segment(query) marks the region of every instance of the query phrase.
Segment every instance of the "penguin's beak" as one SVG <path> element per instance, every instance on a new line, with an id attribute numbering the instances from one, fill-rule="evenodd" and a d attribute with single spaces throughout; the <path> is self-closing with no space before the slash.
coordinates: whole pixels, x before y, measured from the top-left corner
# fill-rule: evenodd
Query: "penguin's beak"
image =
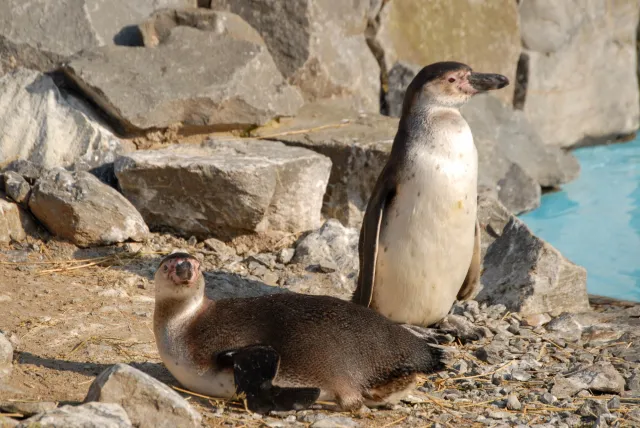
<path id="1" fill-rule="evenodd" d="M 175 273 L 178 278 L 184 281 L 188 281 L 192 279 L 193 273 L 193 269 L 191 264 L 188 260 L 184 260 L 177 263 L 175 267 Z"/>
<path id="2" fill-rule="evenodd" d="M 482 92 L 491 90 L 500 89 L 508 85 L 509 81 L 507 77 L 499 74 L 487 73 L 481 73 L 471 72 L 467 79 L 470 85 L 477 91 Z"/>

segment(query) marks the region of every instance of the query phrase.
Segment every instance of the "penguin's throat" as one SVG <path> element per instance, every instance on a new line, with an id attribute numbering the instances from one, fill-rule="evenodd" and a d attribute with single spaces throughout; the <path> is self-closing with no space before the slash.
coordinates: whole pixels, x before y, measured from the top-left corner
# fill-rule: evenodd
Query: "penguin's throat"
<path id="1" fill-rule="evenodd" d="M 182 324 L 187 321 L 193 319 L 200 311 L 205 303 L 205 298 L 203 294 L 198 294 L 180 298 L 174 298 L 170 297 L 160 298 L 156 297 L 154 317 L 154 323 L 170 324 L 175 325 Z"/>

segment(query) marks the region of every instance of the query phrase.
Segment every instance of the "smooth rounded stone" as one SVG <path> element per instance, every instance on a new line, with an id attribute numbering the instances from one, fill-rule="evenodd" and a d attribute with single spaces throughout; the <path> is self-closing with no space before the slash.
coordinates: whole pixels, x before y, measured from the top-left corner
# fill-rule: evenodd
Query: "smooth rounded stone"
<path id="1" fill-rule="evenodd" d="M 512 370 L 511 372 L 511 376 L 513 380 L 519 381 L 521 382 L 525 382 L 529 381 L 532 377 L 532 375 L 522 370 Z"/>
<path id="2" fill-rule="evenodd" d="M 91 385 L 84 402 L 96 401 L 100 402 L 117 403 L 123 407 L 134 425 L 139 428 L 166 427 L 199 427 L 202 419 L 201 415 L 192 408 L 190 404 L 177 393 L 166 385 L 146 374 L 125 364 L 116 364 L 100 374 Z"/>
<path id="3" fill-rule="evenodd" d="M 27 401 L 23 402 L 17 401 L 4 402 L 0 401 L 0 411 L 6 413 L 18 413 L 28 417 L 41 413 L 43 413 L 57 408 L 57 404 L 54 402 L 33 402 Z"/>
<path id="4" fill-rule="evenodd" d="M 13 359 L 13 347 L 11 343 L 8 338 L 6 338 L 4 334 L 0 332 L 0 380 L 7 378 L 11 375 L 13 366 L 12 367 Z"/>
<path id="5" fill-rule="evenodd" d="M 133 426 L 126 412 L 120 405 L 113 403 L 88 403 L 78 406 L 73 406 L 67 405 L 41 413 L 25 420 L 18 424 L 17 427 L 22 428 L 29 428 L 33 427 L 44 428 L 57 428 L 61 427 L 70 428 L 85 428 L 90 427 L 113 428 L 132 428 Z"/>
<path id="6" fill-rule="evenodd" d="M 552 393 L 546 392 L 540 397 L 540 402 L 550 405 L 554 404 L 557 400 L 555 396 L 554 397 Z"/>
<path id="7" fill-rule="evenodd" d="M 584 312 L 590 310 L 586 286 L 586 270 L 568 260 L 556 249 L 546 242 L 536 236 L 532 232 L 522 221 L 515 217 L 511 217 L 499 237 L 489 247 L 484 259 L 481 280 L 483 287 L 477 297 L 478 302 L 485 301 L 489 304 L 503 303 L 511 312 L 518 312 L 523 316 L 541 313 Z"/>
<path id="8" fill-rule="evenodd" d="M 548 323 L 548 322 L 552 320 L 551 316 L 545 313 L 540 314 L 536 314 L 530 315 L 526 317 L 522 321 L 524 325 L 532 327 L 538 327 Z"/>
<path id="9" fill-rule="evenodd" d="M 521 409 L 522 405 L 519 400 L 516 394 L 509 394 L 507 398 L 506 407 L 510 410 L 514 410 L 516 411 Z"/>
<path id="10" fill-rule="evenodd" d="M 457 338 L 459 338 L 462 342 L 475 341 L 479 340 L 486 336 L 485 328 L 481 326 L 480 327 L 476 326 L 473 322 L 464 317 L 459 315 L 449 314 L 443 320 L 438 323 L 438 329 Z"/>
<path id="11" fill-rule="evenodd" d="M 369 1 L 344 2 L 308 0 L 284 1 L 262 0 L 209 0 L 209 6 L 216 10 L 227 10 L 239 15 L 261 34 L 278 69 L 289 83 L 299 87 L 307 102 L 318 99 L 338 97 L 348 99 L 355 108 L 375 112 L 379 111 L 380 81 L 380 68 L 365 39 Z"/>
<path id="12" fill-rule="evenodd" d="M 40 178 L 34 187 L 29 202 L 29 207 L 34 216 L 39 219 L 52 234 L 68 240 L 81 247 L 96 245 L 107 245 L 128 240 L 142 240 L 148 235 L 149 229 L 135 207 L 116 190 L 99 181 L 96 177 L 87 172 L 70 172 L 60 168 L 54 168 Z"/>
<path id="13" fill-rule="evenodd" d="M 285 265 L 290 263 L 295 254 L 296 249 L 292 248 L 282 248 L 278 253 L 277 257 L 277 261 Z"/>
<path id="14" fill-rule="evenodd" d="M 577 10 L 568 2 L 558 2 L 551 0 L 531 0 L 518 3 L 523 46 L 518 78 L 522 85 L 522 101 L 519 106 L 548 144 L 566 147 L 581 141 L 635 132 L 639 125 L 640 109 L 638 89 L 636 82 L 636 34 L 640 5 L 632 1 L 623 1 L 612 4 L 606 0 L 585 0 Z"/>
<path id="15" fill-rule="evenodd" d="M 209 132 L 214 130 L 244 129 L 264 124 L 277 117 L 294 115 L 304 102 L 298 90 L 285 82 L 264 43 L 256 42 L 256 35 L 248 29 L 244 33 L 230 31 L 224 26 L 231 21 L 224 12 L 216 13 L 217 25 L 199 28 L 191 26 L 189 22 L 170 28 L 168 36 L 160 39 L 156 47 L 132 49 L 120 46 L 107 46 L 82 52 L 65 64 L 64 71 L 83 91 L 118 123 L 124 132 L 132 134 L 151 129 L 177 127 L 187 132 Z"/>
<path id="16" fill-rule="evenodd" d="M 174 145 L 158 150 L 143 150 L 118 158 L 115 163 L 115 172 L 123 193 L 138 209 L 148 224 L 155 228 L 164 227 L 187 236 L 226 238 L 254 232 L 282 231 L 295 233 L 315 229 L 321 225 L 321 207 L 331 168 L 331 160 L 304 148 L 286 146 L 278 142 L 231 138 L 207 140 L 200 145 Z"/>

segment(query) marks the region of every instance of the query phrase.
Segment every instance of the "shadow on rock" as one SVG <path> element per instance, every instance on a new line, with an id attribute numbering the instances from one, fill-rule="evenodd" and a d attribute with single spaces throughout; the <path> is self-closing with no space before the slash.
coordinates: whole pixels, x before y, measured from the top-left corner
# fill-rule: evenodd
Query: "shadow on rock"
<path id="1" fill-rule="evenodd" d="M 282 288 L 268 285 L 262 282 L 245 278 L 239 275 L 231 273 L 218 271 L 206 272 L 204 274 L 206 285 L 205 294 L 211 299 L 216 300 L 230 298 L 238 298 L 255 297 L 285 292 L 289 292 L 289 290 Z"/>

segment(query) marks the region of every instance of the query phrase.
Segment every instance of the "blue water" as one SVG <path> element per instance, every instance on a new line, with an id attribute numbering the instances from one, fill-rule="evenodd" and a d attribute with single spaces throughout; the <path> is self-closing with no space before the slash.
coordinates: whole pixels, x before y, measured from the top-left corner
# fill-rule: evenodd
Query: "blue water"
<path id="1" fill-rule="evenodd" d="M 587 285 L 589 293 L 629 300 L 640 301 L 640 138 L 627 143 L 578 149 L 574 152 L 581 165 L 581 172 L 579 178 L 563 187 L 561 191 L 547 194 L 542 197 L 541 207 L 520 217 L 535 233 L 558 249 L 569 259 L 587 269 Z"/>

